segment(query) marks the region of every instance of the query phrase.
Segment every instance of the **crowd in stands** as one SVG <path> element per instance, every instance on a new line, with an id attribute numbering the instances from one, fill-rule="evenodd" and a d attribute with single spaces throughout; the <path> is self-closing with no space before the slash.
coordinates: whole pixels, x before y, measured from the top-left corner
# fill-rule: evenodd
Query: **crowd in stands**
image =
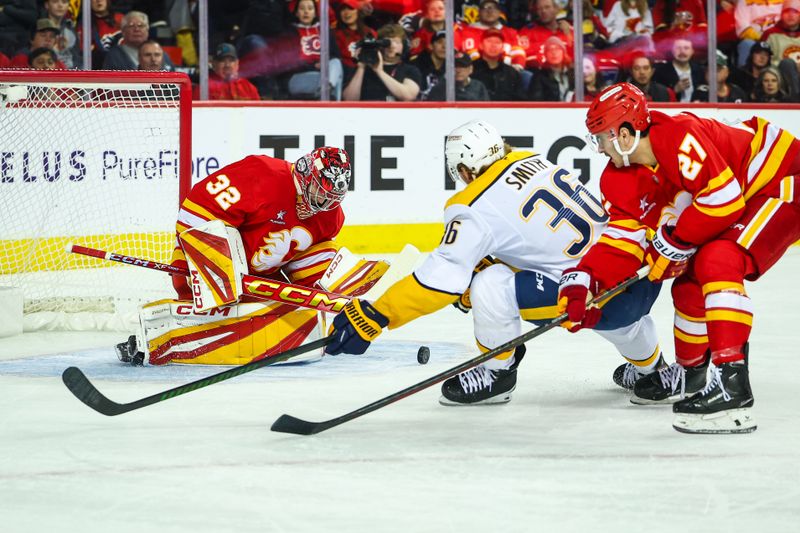
<path id="1" fill-rule="evenodd" d="M 800 0 L 716 0 L 716 13 L 706 13 L 706 0 L 581 0 L 582 15 L 577 23 L 570 0 L 455 0 L 454 43 L 455 99 L 467 101 L 564 101 L 589 100 L 611 82 L 630 81 L 655 102 L 709 102 L 709 80 L 715 76 L 719 102 L 799 102 L 800 94 Z M 197 2 L 193 0 L 87 0 L 91 6 L 91 65 L 84 65 L 81 0 L 0 0 L 0 67 L 44 69 L 183 70 L 198 78 Z M 327 73 L 331 99 L 357 101 L 442 101 L 446 99 L 447 18 L 444 0 L 331 0 L 327 18 L 330 22 Z M 322 85 L 319 4 L 314 0 L 209 0 L 209 98 L 214 99 L 252 100 L 320 99 Z M 583 95 L 575 95 L 575 46 L 583 46 Z M 714 64 L 708 65 L 708 20 L 713 17 L 718 30 Z M 573 41 L 576 22 L 583 36 L 581 44 Z"/>

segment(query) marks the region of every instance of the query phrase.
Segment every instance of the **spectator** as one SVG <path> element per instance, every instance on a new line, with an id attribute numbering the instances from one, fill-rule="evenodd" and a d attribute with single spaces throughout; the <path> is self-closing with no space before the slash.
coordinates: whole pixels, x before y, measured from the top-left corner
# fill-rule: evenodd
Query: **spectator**
<path id="1" fill-rule="evenodd" d="M 56 53 L 50 48 L 41 47 L 32 50 L 28 57 L 28 66 L 33 69 L 38 70 L 55 70 L 57 67 L 58 58 Z"/>
<path id="2" fill-rule="evenodd" d="M 543 67 L 535 71 L 528 91 L 529 99 L 533 101 L 572 101 L 574 92 L 574 72 L 566 58 L 566 46 L 560 38 L 554 36 L 547 39 L 544 45 L 544 57 L 545 61 Z"/>
<path id="3" fill-rule="evenodd" d="M 519 31 L 519 42 L 526 54 L 526 67 L 530 69 L 539 68 L 543 62 L 544 41 L 553 36 L 557 37 L 563 41 L 567 47 L 568 56 L 573 57 L 573 28 L 565 19 L 557 19 L 559 9 L 556 5 L 554 0 L 533 0 L 530 7 L 535 13 L 537 22 L 528 25 Z"/>
<path id="4" fill-rule="evenodd" d="M 139 70 L 148 71 L 169 71 L 174 70 L 165 64 L 165 55 L 162 47 L 156 40 L 147 40 L 139 47 L 138 56 Z"/>
<path id="5" fill-rule="evenodd" d="M 773 67 L 779 67 L 783 76 L 788 72 L 784 70 L 794 66 L 795 72 L 800 64 L 800 0 L 784 0 L 780 20 L 776 25 L 764 32 L 762 38 L 770 47 L 773 55 L 771 62 Z M 788 60 L 787 64 L 782 67 L 781 63 Z"/>
<path id="6" fill-rule="evenodd" d="M 584 91 L 584 101 L 592 101 L 597 94 L 608 85 L 602 79 L 598 79 L 597 70 L 595 63 L 590 57 L 584 56 L 583 61 Z"/>
<path id="7" fill-rule="evenodd" d="M 735 69 L 731 76 L 732 82 L 742 88 L 750 99 L 754 99 L 754 92 L 756 80 L 760 75 L 763 70 L 769 66 L 772 55 L 772 51 L 768 43 L 761 41 L 754 44 L 750 49 L 749 54 L 743 67 Z"/>
<path id="8" fill-rule="evenodd" d="M 789 96 L 783 86 L 781 76 L 778 70 L 772 67 L 768 67 L 762 70 L 756 81 L 754 89 L 754 102 L 763 103 L 782 103 L 791 101 Z"/>
<path id="9" fill-rule="evenodd" d="M 761 39 L 764 32 L 774 25 L 780 18 L 782 7 L 779 1 L 771 0 L 737 0 L 734 14 L 736 31 L 739 42 L 737 46 L 738 56 L 738 66 L 743 66 L 753 44 Z"/>
<path id="10" fill-rule="evenodd" d="M 649 101 L 662 102 L 675 101 L 674 95 L 669 88 L 664 85 L 652 80 L 655 73 L 653 58 L 642 52 L 633 55 L 631 62 L 631 71 L 629 81 L 643 92 Z"/>
<path id="11" fill-rule="evenodd" d="M 525 66 L 525 52 L 519 42 L 519 37 L 516 30 L 501 23 L 501 11 L 498 0 L 481 0 L 480 4 L 478 21 L 462 29 L 461 34 L 462 41 L 461 45 L 464 51 L 470 54 L 473 60 L 480 58 L 478 43 L 482 43 L 482 36 L 488 29 L 502 33 L 504 61 L 519 71 L 523 70 Z"/>
<path id="12" fill-rule="evenodd" d="M 717 49 L 716 58 L 717 96 L 717 102 L 728 103 L 740 103 L 748 101 L 748 97 L 744 90 L 736 85 L 727 83 L 730 72 L 727 56 Z M 694 96 L 694 101 L 699 102 L 709 102 L 709 86 L 706 84 L 699 86 Z M 710 68 L 705 75 L 708 79 Z"/>
<path id="13" fill-rule="evenodd" d="M 410 64 L 414 66 L 420 71 L 422 83 L 419 98 L 421 100 L 427 100 L 430 92 L 443 78 L 445 74 L 445 70 L 444 66 L 446 54 L 446 31 L 438 31 L 428 45 L 427 50 L 419 55 Z"/>
<path id="14" fill-rule="evenodd" d="M 11 66 L 15 68 L 27 68 L 29 65 L 29 56 L 31 51 L 40 48 L 45 48 L 54 50 L 57 42 L 57 39 L 60 34 L 60 28 L 48 18 L 44 18 L 36 20 L 36 28 L 31 38 L 30 46 L 19 51 L 11 60 Z M 62 69 L 67 68 L 58 60 L 55 68 Z"/>
<path id="15" fill-rule="evenodd" d="M 121 36 L 121 30 L 123 14 L 112 12 L 111 7 L 111 0 L 91 0 L 91 12 L 92 16 L 91 25 L 92 32 L 91 47 L 91 67 L 100 67 L 104 62 L 106 53 L 110 48 Z M 78 42 L 82 44 L 82 20 L 79 16 L 77 27 Z"/>
<path id="16" fill-rule="evenodd" d="M 423 11 L 424 15 L 420 21 L 420 27 L 413 34 L 411 41 L 411 49 L 410 53 L 411 57 L 415 57 L 429 49 L 428 45 L 430 44 L 435 34 L 445 30 L 445 5 L 443 0 L 427 0 Z M 455 47 L 460 49 L 460 43 L 456 42 Z"/>
<path id="17" fill-rule="evenodd" d="M 139 66 L 138 48 L 148 39 L 149 31 L 149 18 L 145 13 L 138 11 L 131 11 L 124 15 L 121 24 L 122 39 L 108 50 L 102 68 L 106 70 L 137 70 Z M 172 70 L 174 67 L 169 56 L 165 54 L 165 62 Z"/>
<path id="18" fill-rule="evenodd" d="M 421 75 L 417 67 L 404 63 L 402 55 L 407 44 L 407 39 L 405 31 L 399 24 L 387 24 L 379 29 L 377 35 L 378 39 L 389 39 L 389 47 L 382 48 L 374 53 L 365 53 L 364 49 L 358 50 L 358 64 L 354 75 L 344 90 L 343 95 L 344 100 L 381 101 L 412 101 L 417 98 L 422 84 Z"/>
<path id="19" fill-rule="evenodd" d="M 642 40 L 641 46 L 649 48 L 652 41 L 651 36 L 654 29 L 652 15 L 647 4 L 647 0 L 618 0 L 611 9 L 605 22 L 609 35 L 609 43 L 618 44 L 623 41 Z"/>
<path id="20" fill-rule="evenodd" d="M 608 40 L 609 36 L 608 31 L 601 19 L 596 13 L 592 4 L 592 0 L 582 0 L 582 15 L 583 19 L 582 30 L 582 34 L 585 50 L 599 50 L 608 47 Z M 568 53 L 570 52 L 568 46 Z"/>
<path id="21" fill-rule="evenodd" d="M 693 92 L 696 87 L 705 83 L 705 76 L 703 68 L 693 60 L 694 50 L 691 41 L 687 39 L 679 38 L 672 43 L 672 58 L 670 62 L 658 65 L 656 69 L 654 80 L 672 89 L 680 102 L 691 102 Z"/>
<path id="22" fill-rule="evenodd" d="M 0 52 L 7 55 L 13 54 L 25 46 L 30 37 L 30 30 L 37 22 L 37 4 L 35 0 L 0 0 Z"/>
<path id="23" fill-rule="evenodd" d="M 688 18 L 686 14 L 690 15 L 694 25 L 699 28 L 705 28 L 707 25 L 707 20 L 705 8 L 705 2 L 702 0 L 656 0 L 652 10 L 652 15 L 655 32 L 665 31 L 675 27 L 676 23 L 681 23 L 675 19 Z"/>
<path id="24" fill-rule="evenodd" d="M 73 21 L 69 16 L 69 0 L 44 0 L 44 9 L 48 17 L 54 24 L 60 28 L 60 34 L 57 39 L 56 45 L 54 49 L 59 61 L 69 69 L 80 68 L 82 64 L 75 26 Z"/>
<path id="25" fill-rule="evenodd" d="M 234 46 L 229 43 L 223 43 L 218 46 L 211 61 L 212 67 L 209 77 L 209 100 L 260 100 L 259 93 L 255 86 L 245 78 L 239 77 L 239 60 Z M 195 86 L 193 98 L 199 99 L 199 87 Z"/>
<path id="26" fill-rule="evenodd" d="M 345 76 L 348 80 L 356 66 L 356 43 L 367 37 L 375 38 L 376 32 L 365 24 L 363 14 L 359 9 L 359 0 L 341 0 L 337 7 L 337 23 L 334 32 L 334 36 L 343 66 L 345 70 Z"/>
<path id="27" fill-rule="evenodd" d="M 469 55 L 459 52 L 455 56 L 454 64 L 455 70 L 455 97 L 457 101 L 489 101 L 490 97 L 486 86 L 478 80 L 471 78 L 473 70 L 472 61 Z M 443 80 L 433 88 L 428 99 L 435 101 L 442 101 L 446 100 L 446 85 Z"/>
<path id="28" fill-rule="evenodd" d="M 520 74 L 517 70 L 503 62 L 504 52 L 503 33 L 497 30 L 488 30 L 483 33 L 480 48 L 480 59 L 473 62 L 473 78 L 480 81 L 486 86 L 492 101 L 517 101 L 522 99 L 523 94 Z"/>
<path id="29" fill-rule="evenodd" d="M 672 16 L 672 22 L 671 26 L 655 33 L 653 37 L 657 58 L 666 60 L 669 56 L 671 46 L 675 39 L 680 38 L 691 40 L 696 55 L 705 59 L 707 52 L 707 25 L 699 25 L 695 23 L 694 16 L 691 11 L 679 11 Z"/>
<path id="30" fill-rule="evenodd" d="M 7 68 L 11 66 L 11 62 L 10 58 L 1 52 L 0 53 L 0 69 L 2 69 Z"/>

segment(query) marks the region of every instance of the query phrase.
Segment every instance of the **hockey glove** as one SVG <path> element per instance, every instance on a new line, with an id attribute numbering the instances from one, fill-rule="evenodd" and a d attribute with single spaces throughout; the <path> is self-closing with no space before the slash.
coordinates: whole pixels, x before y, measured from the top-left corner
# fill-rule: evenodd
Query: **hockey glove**
<path id="1" fill-rule="evenodd" d="M 672 236 L 675 226 L 671 225 L 662 225 L 658 229 L 646 252 L 646 260 L 651 269 L 647 278 L 655 283 L 679 276 L 687 270 L 690 258 L 696 251 L 697 247 L 679 241 Z"/>
<path id="2" fill-rule="evenodd" d="M 600 292 L 599 283 L 587 272 L 573 268 L 564 271 L 560 280 L 557 306 L 558 314 L 567 313 L 568 319 L 561 325 L 573 333 L 584 328 L 593 328 L 599 321 L 602 315 L 602 310 L 595 305 L 587 306 L 594 296 Z"/>
<path id="3" fill-rule="evenodd" d="M 382 331 L 388 324 L 388 319 L 374 308 L 369 302 L 356 299 L 352 299 L 334 319 L 330 333 L 335 337 L 326 348 L 326 354 L 337 355 L 342 353 L 353 354 L 363 354 L 368 348 L 370 344 Z"/>
<path id="4" fill-rule="evenodd" d="M 464 292 L 452 305 L 457 309 L 464 313 L 469 313 L 472 307 L 469 287 Z M 480 260 L 473 270 L 472 277 L 473 278 L 480 272 L 491 266 L 497 262 L 495 259 L 490 256 L 486 256 Z"/>

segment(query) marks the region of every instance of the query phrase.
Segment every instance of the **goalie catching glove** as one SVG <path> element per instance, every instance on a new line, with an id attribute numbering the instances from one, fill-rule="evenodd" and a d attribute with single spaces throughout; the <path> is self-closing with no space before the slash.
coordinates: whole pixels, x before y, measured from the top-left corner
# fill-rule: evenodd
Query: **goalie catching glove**
<path id="1" fill-rule="evenodd" d="M 557 307 L 558 314 L 567 313 L 569 319 L 561 325 L 573 333 L 584 328 L 592 328 L 597 325 L 602 315 L 602 310 L 596 305 L 587 306 L 600 290 L 599 283 L 587 272 L 573 268 L 565 269 L 560 280 Z"/>
<path id="2" fill-rule="evenodd" d="M 352 299 L 334 319 L 330 332 L 333 338 L 326 348 L 326 354 L 337 355 L 343 353 L 360 355 L 366 351 L 371 343 L 382 331 L 388 324 L 388 319 L 373 307 L 369 302 L 356 299 Z"/>
<path id="3" fill-rule="evenodd" d="M 651 267 L 648 277 L 652 282 L 659 282 L 679 276 L 687 271 L 689 260 L 698 248 L 682 242 L 673 236 L 675 225 L 662 225 L 658 229 L 646 252 L 646 261 Z"/>

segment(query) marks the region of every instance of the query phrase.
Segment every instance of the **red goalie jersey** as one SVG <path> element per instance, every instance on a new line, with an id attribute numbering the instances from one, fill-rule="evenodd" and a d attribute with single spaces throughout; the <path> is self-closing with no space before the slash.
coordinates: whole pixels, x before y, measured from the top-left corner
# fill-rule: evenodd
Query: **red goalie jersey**
<path id="1" fill-rule="evenodd" d="M 330 261 L 336 255 L 336 246 L 331 241 L 339 232 L 345 219 L 341 206 L 301 219 L 297 213 L 298 193 L 292 174 L 292 163 L 267 156 L 254 155 L 229 165 L 210 175 L 194 186 L 181 205 L 176 226 L 178 233 L 212 219 L 219 219 L 239 230 L 248 259 L 250 274 L 269 277 L 281 271 L 294 283 L 311 286 L 323 275 Z M 175 286 L 181 299 L 191 297 L 184 279 L 175 277 Z M 182 250 L 177 247 L 172 262 L 184 260 Z"/>
<path id="2" fill-rule="evenodd" d="M 606 287 L 613 286 L 641 266 L 647 244 L 648 232 L 665 223 L 677 224 L 672 235 L 680 241 L 695 245 L 702 245 L 717 236 L 741 217 L 749 199 L 759 193 L 781 198 L 785 187 L 792 187 L 793 180 L 783 178 L 800 172 L 800 143 L 789 133 L 756 116 L 734 126 L 684 113 L 674 116 L 650 110 L 651 123 L 649 135 L 653 152 L 659 164 L 654 168 L 638 165 L 617 169 L 610 162 L 601 176 L 600 189 L 611 220 L 600 240 L 582 259 L 579 267 L 589 272 Z"/>

